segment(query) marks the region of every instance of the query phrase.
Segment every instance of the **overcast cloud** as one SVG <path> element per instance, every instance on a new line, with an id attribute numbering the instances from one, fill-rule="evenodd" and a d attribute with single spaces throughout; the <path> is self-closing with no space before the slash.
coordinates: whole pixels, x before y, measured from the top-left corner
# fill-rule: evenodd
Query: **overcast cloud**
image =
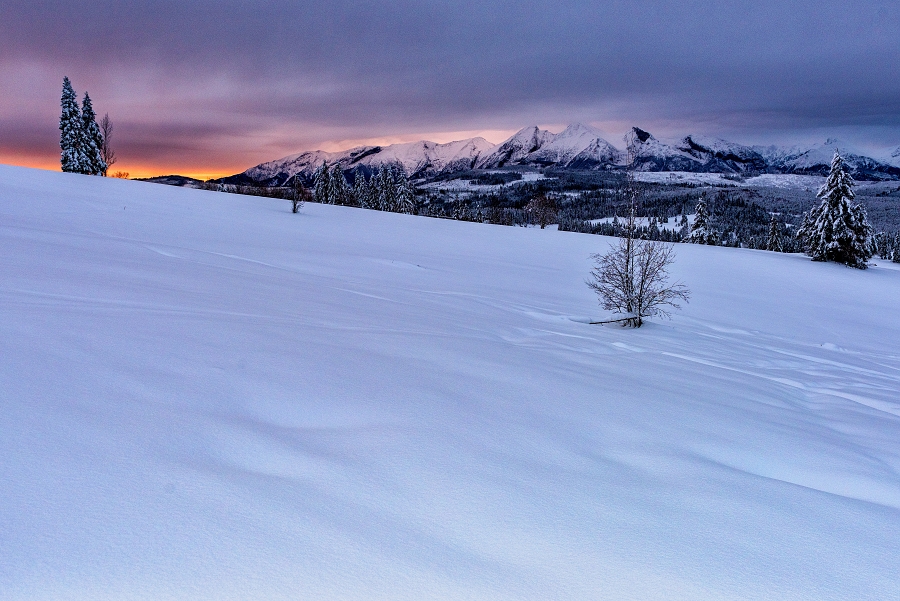
<path id="1" fill-rule="evenodd" d="M 896 2 L 797 1 L 793 2 L 625 1 L 621 2 L 509 1 L 487 3 L 452 0 L 433 2 L 334 1 L 326 3 L 273 0 L 257 2 L 96 1 L 32 3 L 6 0 L 0 24 L 0 161 L 30 163 L 57 161 L 59 94 L 63 75 L 69 76 L 79 94 L 88 89 L 97 110 L 113 118 L 122 163 L 183 172 L 229 172 L 300 150 L 370 139 L 412 139 L 421 134 L 514 130 L 530 124 L 561 125 L 573 121 L 591 122 L 609 133 L 614 145 L 628 126 L 639 125 L 662 137 L 702 132 L 749 143 L 805 141 L 834 134 L 870 148 L 900 145 L 900 15 Z"/>

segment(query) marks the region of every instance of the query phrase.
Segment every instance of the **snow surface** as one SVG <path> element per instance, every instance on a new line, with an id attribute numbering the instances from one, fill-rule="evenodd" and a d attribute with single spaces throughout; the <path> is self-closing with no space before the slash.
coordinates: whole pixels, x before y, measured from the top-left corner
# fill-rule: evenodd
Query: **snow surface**
<path id="1" fill-rule="evenodd" d="M 896 308 L 900 270 L 881 262 L 865 272 L 762 251 L 679 245 L 673 274 L 693 290 L 693 300 L 674 319 L 633 330 L 584 323 L 602 314 L 585 282 L 591 253 L 604 250 L 611 240 L 597 236 L 439 220 L 309 203 L 297 215 L 282 201 L 0 166 L 0 402 L 0 595 L 4 600 L 83 599 L 428 599 L 543 600 L 896 599 L 900 585 L 900 328 Z"/>
<path id="2" fill-rule="evenodd" d="M 726 174 L 678 171 L 670 171 L 652 172 L 640 171 L 634 173 L 634 178 L 638 181 L 671 184 L 686 184 L 743 187 L 767 187 L 817 190 L 826 179 L 821 176 L 800 175 L 792 174 L 766 174 L 750 177 L 737 179 Z"/>

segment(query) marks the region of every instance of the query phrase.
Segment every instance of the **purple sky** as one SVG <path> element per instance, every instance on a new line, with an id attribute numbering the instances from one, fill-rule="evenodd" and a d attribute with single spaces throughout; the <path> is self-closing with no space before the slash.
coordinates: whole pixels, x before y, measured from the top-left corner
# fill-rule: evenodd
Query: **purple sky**
<path id="1" fill-rule="evenodd" d="M 62 76 L 69 75 L 79 96 L 89 90 L 98 114 L 110 113 L 121 168 L 140 175 L 174 172 L 209 176 L 238 172 L 259 162 L 314 148 L 336 149 L 367 141 L 448 140 L 480 134 L 495 142 L 523 126 L 537 124 L 557 129 L 579 120 L 599 126 L 618 147 L 625 128 L 636 124 L 663 138 L 695 133 L 716 135 L 746 143 L 793 143 L 840 137 L 872 151 L 900 144 L 900 14 L 896 1 L 659 2 L 635 0 L 616 2 L 517 1 L 483 2 L 334 1 L 326 3 L 273 0 L 253 2 L 120 1 L 46 2 L 4 1 L 0 28 L 0 162 L 58 168 L 58 114 Z"/>

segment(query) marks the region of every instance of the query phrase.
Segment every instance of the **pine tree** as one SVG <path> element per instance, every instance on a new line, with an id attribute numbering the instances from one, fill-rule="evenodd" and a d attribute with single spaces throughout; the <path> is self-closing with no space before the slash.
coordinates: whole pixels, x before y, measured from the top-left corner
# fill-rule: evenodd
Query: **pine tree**
<path id="1" fill-rule="evenodd" d="M 715 245 L 718 243 L 718 236 L 716 232 L 710 228 L 709 221 L 710 217 L 705 199 L 705 197 L 701 196 L 696 208 L 696 212 L 694 221 L 690 227 L 690 231 L 686 239 L 688 243 Z"/>
<path id="2" fill-rule="evenodd" d="M 841 156 L 835 151 L 830 172 L 825 183 L 817 193 L 817 197 L 822 199 L 822 203 L 804 215 L 802 224 L 797 233 L 805 252 L 815 261 L 832 261 L 842 263 L 855 268 L 865 269 L 867 260 L 872 256 L 871 238 L 873 231 L 867 220 L 865 209 L 859 204 L 851 204 L 855 197 L 853 190 L 854 181 L 847 171 Z"/>
<path id="3" fill-rule="evenodd" d="M 891 253 L 891 261 L 895 263 L 900 263 L 900 231 L 894 237 L 893 241 L 893 245 Z"/>
<path id="4" fill-rule="evenodd" d="M 396 190 L 396 202 L 398 211 L 407 214 L 414 214 L 416 207 L 415 195 L 404 172 L 399 168 L 395 174 Z"/>
<path id="5" fill-rule="evenodd" d="M 337 162 L 332 167 L 328 179 L 328 198 L 330 204 L 344 205 L 349 204 L 348 200 L 350 195 L 348 186 L 341 167 Z"/>
<path id="6" fill-rule="evenodd" d="M 371 204 L 370 197 L 370 187 L 365 178 L 364 174 L 361 169 L 357 169 L 354 173 L 354 182 L 352 194 L 356 204 L 363 208 L 370 208 Z"/>
<path id="7" fill-rule="evenodd" d="M 395 204 L 395 194 L 394 177 L 392 171 L 386 165 L 382 165 L 377 176 L 377 188 L 376 209 L 384 211 L 393 211 Z"/>
<path id="8" fill-rule="evenodd" d="M 97 122 L 90 98 L 86 91 L 82 105 L 81 120 L 82 146 L 85 158 L 83 173 L 91 175 L 101 175 L 105 174 L 107 166 L 102 156 L 103 137 Z"/>
<path id="9" fill-rule="evenodd" d="M 85 169 L 86 158 L 83 149 L 82 119 L 75 92 L 68 77 L 64 77 L 61 99 L 61 114 L 59 126 L 60 131 L 61 167 L 63 172 L 83 173 Z"/>
<path id="10" fill-rule="evenodd" d="M 765 249 L 769 251 L 779 252 L 783 252 L 781 228 L 774 214 L 773 214 L 770 221 L 768 237 Z"/>
<path id="11" fill-rule="evenodd" d="M 316 171 L 314 178 L 314 202 L 322 204 L 329 204 L 329 199 L 328 195 L 329 189 L 330 171 L 328 167 L 327 162 L 323 162 L 322 166 Z"/>

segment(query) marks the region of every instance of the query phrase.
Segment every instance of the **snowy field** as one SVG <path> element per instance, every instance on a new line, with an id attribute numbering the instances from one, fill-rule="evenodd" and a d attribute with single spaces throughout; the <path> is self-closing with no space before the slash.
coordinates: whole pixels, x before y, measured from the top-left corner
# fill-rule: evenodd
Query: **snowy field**
<path id="1" fill-rule="evenodd" d="M 881 263 L 865 272 L 762 251 L 679 245 L 675 275 L 693 290 L 693 300 L 674 319 L 631 330 L 583 323 L 601 312 L 585 283 L 590 253 L 604 250 L 610 240 L 590 235 L 465 223 L 310 203 L 297 215 L 282 201 L 0 166 L 0 599 L 9 600 L 310 599 L 371 600 L 897 600 L 900 550 L 900 270 Z"/>
<path id="2" fill-rule="evenodd" d="M 475 192 L 486 193 L 499 190 L 509 186 L 513 186 L 522 183 L 528 183 L 537 181 L 545 178 L 544 174 L 538 172 L 526 171 L 521 173 L 522 179 L 511 181 L 507 184 L 486 184 L 488 185 L 477 184 L 474 180 L 460 179 L 443 180 L 435 182 L 431 182 L 417 186 L 418 188 L 426 190 L 440 190 L 454 192 Z M 494 173 L 506 173 L 502 171 L 485 171 L 485 174 Z"/>
<path id="3" fill-rule="evenodd" d="M 666 184 L 690 184 L 703 186 L 707 185 L 741 187 L 762 187 L 816 190 L 824 183 L 825 177 L 789 174 L 764 174 L 743 179 L 729 179 L 728 174 L 716 173 L 674 172 L 635 172 L 635 180 L 647 182 Z"/>

